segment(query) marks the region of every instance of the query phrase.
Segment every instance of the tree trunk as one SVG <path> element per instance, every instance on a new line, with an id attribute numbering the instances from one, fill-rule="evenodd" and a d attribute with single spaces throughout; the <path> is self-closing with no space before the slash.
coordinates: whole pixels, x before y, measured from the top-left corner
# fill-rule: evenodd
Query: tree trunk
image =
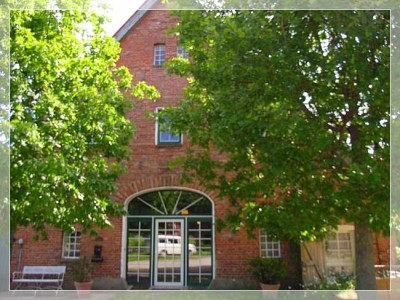
<path id="1" fill-rule="evenodd" d="M 355 223 L 355 230 L 356 270 L 356 290 L 376 290 L 375 271 L 374 262 L 373 245 L 371 231 L 366 221 L 361 223 Z"/>

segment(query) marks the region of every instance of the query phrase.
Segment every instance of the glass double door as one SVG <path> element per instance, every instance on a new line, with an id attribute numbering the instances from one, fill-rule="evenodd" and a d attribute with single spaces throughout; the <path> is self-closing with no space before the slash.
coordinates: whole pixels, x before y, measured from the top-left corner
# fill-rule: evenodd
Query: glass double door
<path id="1" fill-rule="evenodd" d="M 207 286 L 213 278 L 213 270 L 212 257 L 213 249 L 212 226 L 212 218 L 206 217 L 163 217 L 148 216 L 150 217 L 128 217 L 127 264 L 126 276 L 128 283 L 140 289 L 146 289 L 152 286 L 156 288 L 179 288 L 185 286 Z"/>

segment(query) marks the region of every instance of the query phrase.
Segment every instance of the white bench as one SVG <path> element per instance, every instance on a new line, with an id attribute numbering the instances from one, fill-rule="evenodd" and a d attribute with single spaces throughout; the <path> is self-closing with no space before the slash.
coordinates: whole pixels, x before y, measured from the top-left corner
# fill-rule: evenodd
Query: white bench
<path id="1" fill-rule="evenodd" d="M 66 266 L 24 266 L 22 272 L 13 272 L 13 276 L 12 281 L 15 285 L 15 289 L 47 289 L 62 290 L 62 285 L 64 280 L 64 276 L 66 271 Z"/>

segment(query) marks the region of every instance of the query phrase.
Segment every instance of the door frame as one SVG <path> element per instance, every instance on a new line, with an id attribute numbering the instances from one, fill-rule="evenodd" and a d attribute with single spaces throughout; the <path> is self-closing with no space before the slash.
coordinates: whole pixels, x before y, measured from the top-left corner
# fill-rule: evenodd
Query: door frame
<path id="1" fill-rule="evenodd" d="M 212 203 L 212 210 L 210 215 L 197 215 L 194 217 L 207 218 L 211 218 L 212 230 L 212 279 L 216 279 L 216 261 L 215 226 L 214 220 L 215 214 L 215 203 L 210 197 L 210 196 L 200 190 L 179 186 L 167 186 L 163 187 L 154 187 L 142 190 L 132 194 L 127 197 L 124 202 L 125 209 L 127 210 L 130 203 L 133 199 L 150 192 L 169 190 L 178 190 L 196 193 L 202 195 Z M 120 277 L 127 280 L 128 266 L 127 252 L 128 248 L 128 243 L 127 239 L 128 231 L 128 218 L 150 218 L 154 229 L 154 224 L 156 218 L 178 218 L 181 216 L 173 215 L 175 216 L 166 215 L 127 215 L 122 217 L 122 231 L 121 235 L 122 239 L 121 256 Z M 154 286 L 154 260 L 153 256 L 150 260 L 149 288 Z M 152 230 L 151 251 L 154 252 L 154 230 Z M 186 227 L 187 225 L 188 217 L 193 217 L 190 215 L 182 217 Z M 188 285 L 189 281 L 185 273 L 184 283 L 184 287 Z M 187 268 L 187 255 L 185 258 L 185 268 Z"/>

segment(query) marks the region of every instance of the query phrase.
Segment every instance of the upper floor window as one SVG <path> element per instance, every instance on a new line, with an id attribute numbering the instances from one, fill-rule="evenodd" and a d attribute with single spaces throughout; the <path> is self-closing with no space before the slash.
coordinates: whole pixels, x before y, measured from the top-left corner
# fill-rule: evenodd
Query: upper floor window
<path id="1" fill-rule="evenodd" d="M 75 231 L 71 233 L 64 232 L 63 237 L 63 258 L 79 258 L 80 256 L 81 244 L 81 232 L 77 231 Z"/>
<path id="2" fill-rule="evenodd" d="M 169 125 L 169 121 L 165 119 L 163 119 L 161 123 L 157 117 L 156 124 L 156 143 L 157 145 L 164 144 L 182 144 L 182 134 L 178 133 L 172 132 Z M 158 112 L 164 108 L 157 108 L 157 112 Z"/>
<path id="3" fill-rule="evenodd" d="M 281 252 L 280 241 L 278 240 L 273 239 L 269 238 L 267 234 L 264 230 L 260 230 L 260 247 L 261 257 L 272 258 L 280 258 L 281 256 Z"/>
<path id="4" fill-rule="evenodd" d="M 154 47 L 154 65 L 159 66 L 163 64 L 164 64 L 165 60 L 165 45 L 163 44 L 156 44 Z"/>
<path id="5" fill-rule="evenodd" d="M 177 48 L 177 55 L 183 58 L 187 59 L 189 57 L 188 53 L 183 47 L 183 46 L 178 45 Z"/>

